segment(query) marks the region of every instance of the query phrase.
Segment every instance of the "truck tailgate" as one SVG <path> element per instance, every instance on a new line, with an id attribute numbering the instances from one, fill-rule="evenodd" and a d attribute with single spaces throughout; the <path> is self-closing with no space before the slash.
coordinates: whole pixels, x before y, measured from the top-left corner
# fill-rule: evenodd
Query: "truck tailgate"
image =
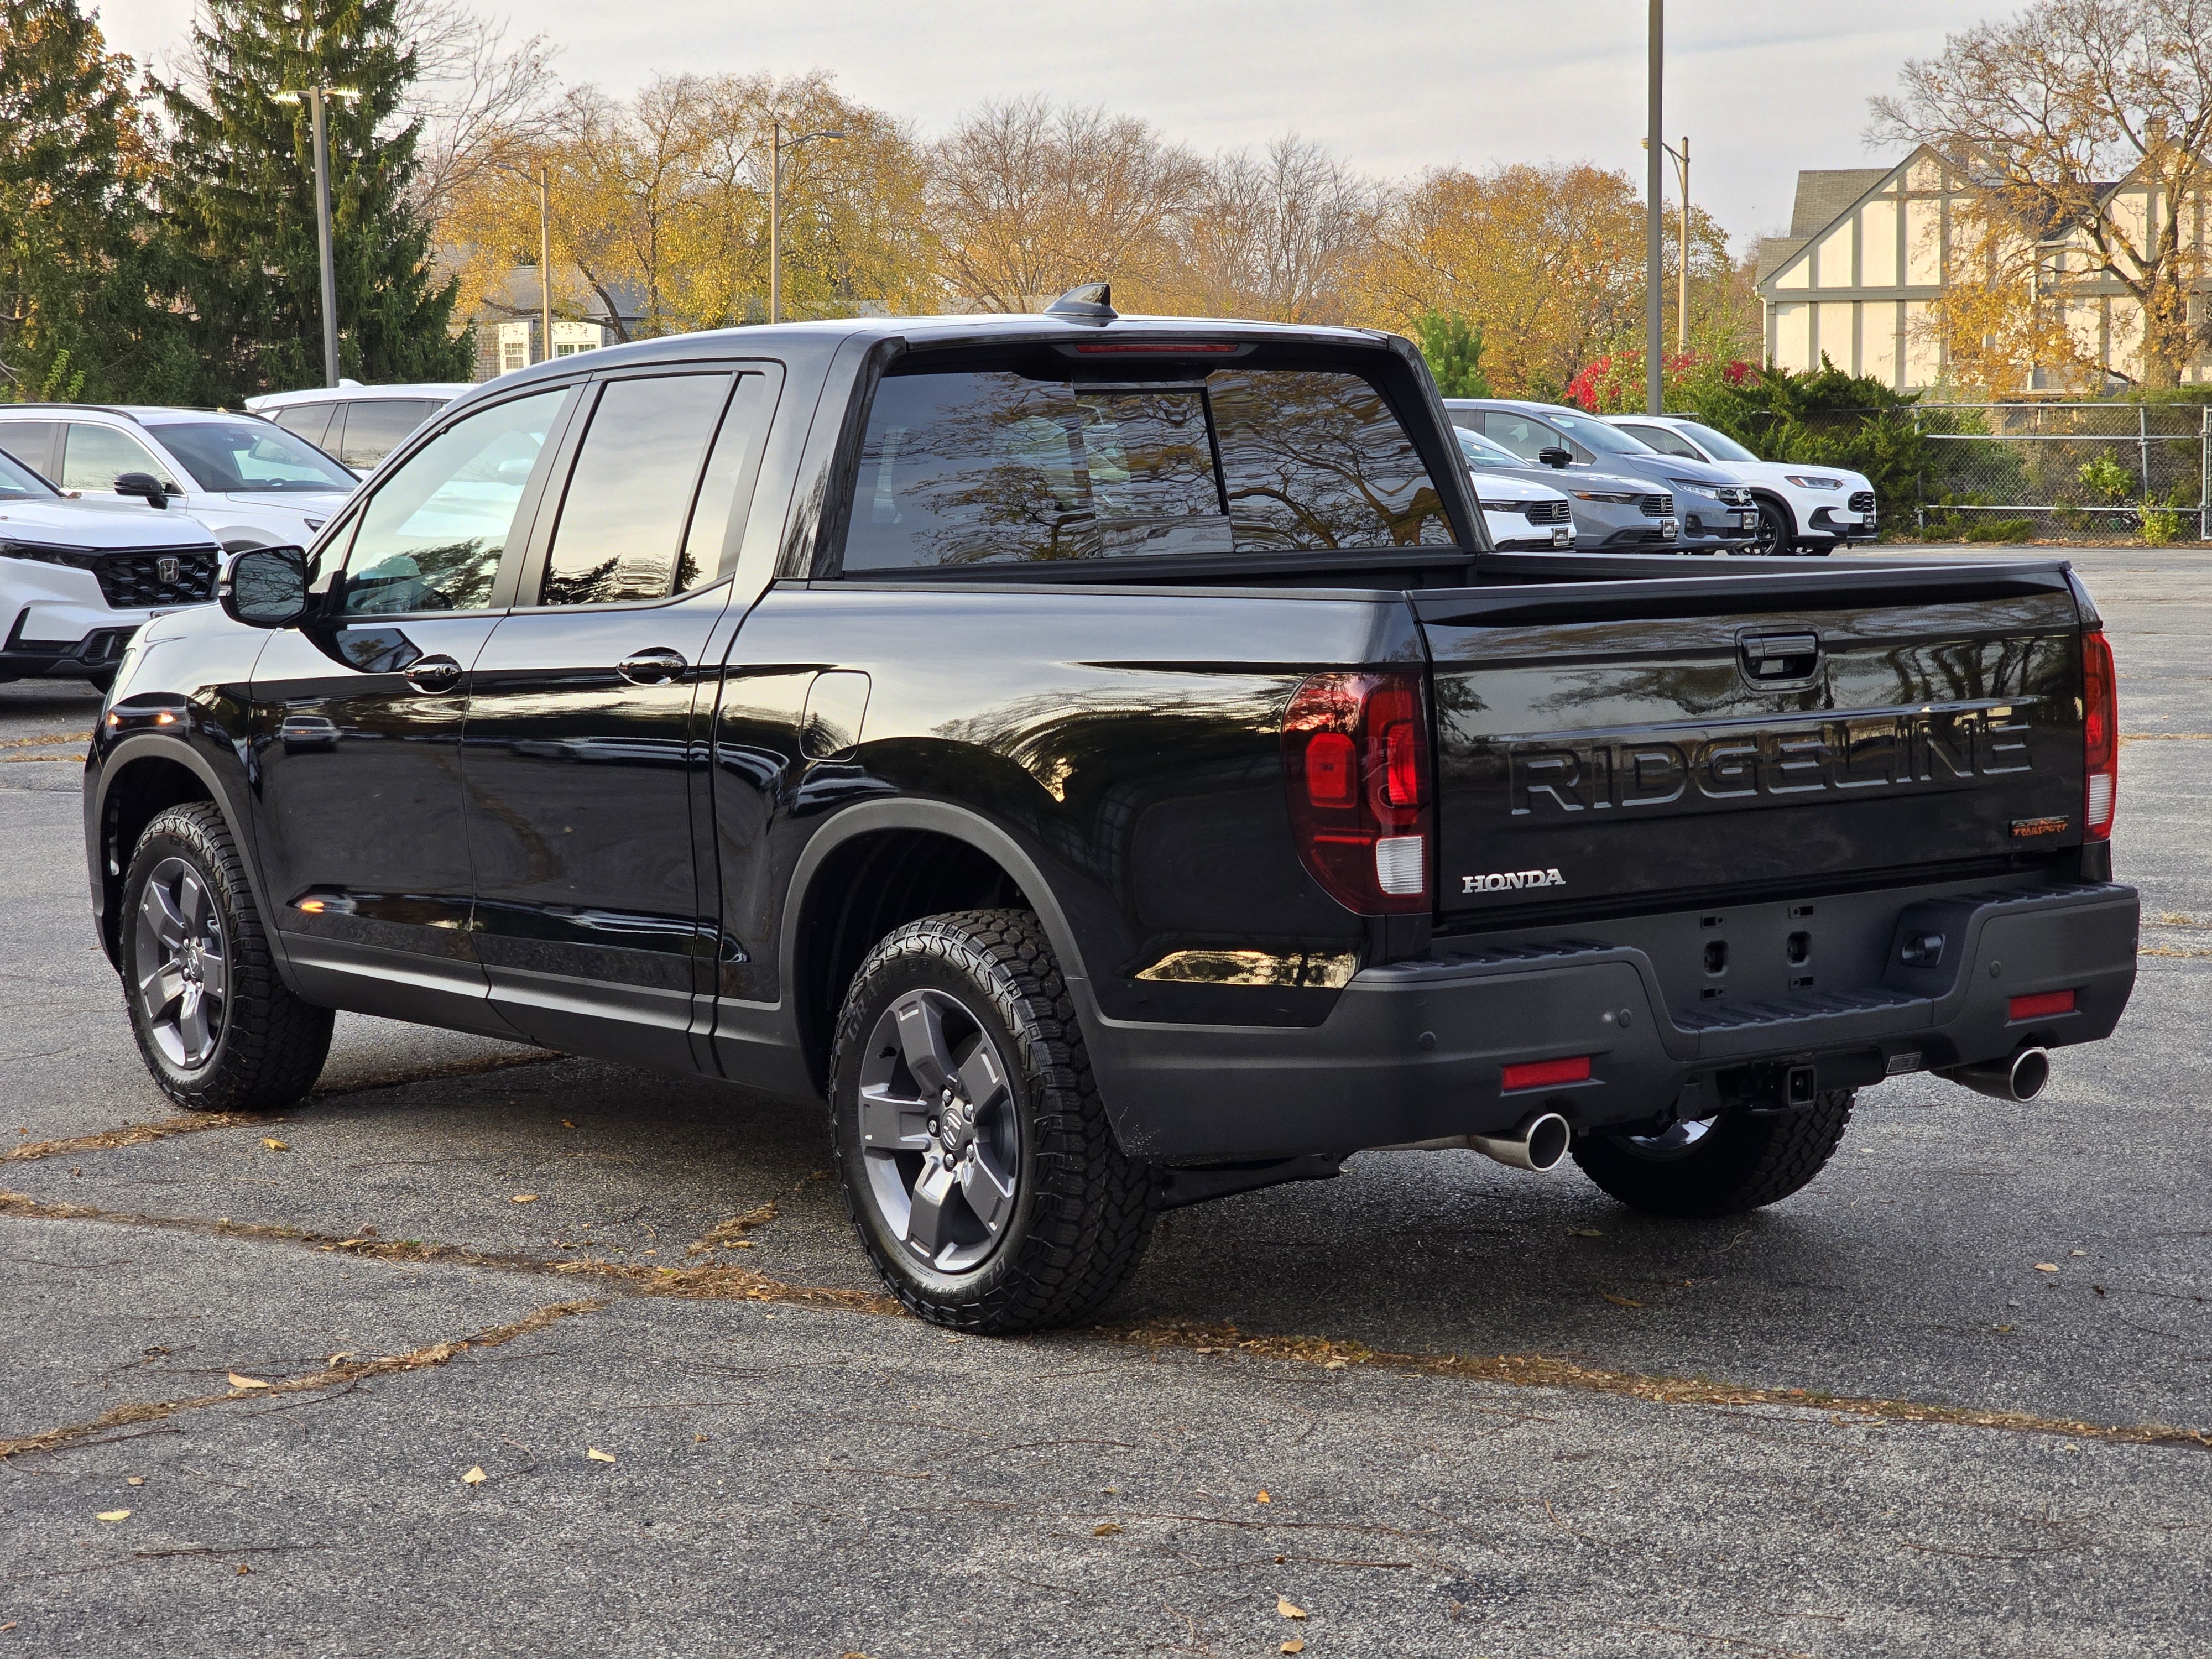
<path id="1" fill-rule="evenodd" d="M 1502 924 L 1640 908 L 1724 889 L 1735 895 L 1994 866 L 2080 842 L 2083 774 L 2080 607 L 2065 568 L 2056 562 L 1983 567 L 1869 564 L 1750 574 L 1412 592 L 1432 658 L 1437 729 L 1438 905 L 1444 917 L 1498 916 Z"/>

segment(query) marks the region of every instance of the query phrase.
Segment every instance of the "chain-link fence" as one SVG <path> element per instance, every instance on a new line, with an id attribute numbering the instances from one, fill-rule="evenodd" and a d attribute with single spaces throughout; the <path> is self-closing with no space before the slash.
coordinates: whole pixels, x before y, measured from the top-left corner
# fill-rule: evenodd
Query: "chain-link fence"
<path id="1" fill-rule="evenodd" d="M 2212 407 L 2124 404 L 2021 403 L 1986 404 L 1917 404 L 1910 414 L 1926 442 L 1917 519 L 1921 532 L 2011 538 L 2026 535 L 2142 534 L 2154 540 L 2212 539 L 2206 484 L 2212 473 Z"/>

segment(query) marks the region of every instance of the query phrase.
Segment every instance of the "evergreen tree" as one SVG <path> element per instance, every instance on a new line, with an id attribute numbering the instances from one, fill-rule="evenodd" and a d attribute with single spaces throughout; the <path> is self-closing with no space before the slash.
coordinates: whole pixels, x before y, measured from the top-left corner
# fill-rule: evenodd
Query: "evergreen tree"
<path id="1" fill-rule="evenodd" d="M 132 60 L 107 52 L 100 28 L 74 0 L 0 0 L 0 398 L 72 398 L 158 401 L 178 396 L 191 385 L 192 358 L 177 318 L 160 303 L 159 251 L 149 245 L 145 190 L 152 173 L 147 131 L 131 88 Z"/>
<path id="2" fill-rule="evenodd" d="M 312 136 L 307 103 L 279 103 L 278 93 L 322 85 L 356 94 L 326 103 L 335 275 L 342 374 L 368 382 L 466 379 L 473 356 L 471 343 L 449 332 L 457 287 L 429 270 L 429 228 L 409 200 L 420 125 L 403 117 L 402 100 L 417 70 L 413 49 L 398 37 L 398 0 L 207 0 L 192 36 L 193 75 L 161 90 L 169 126 L 168 165 L 160 197 L 202 368 L 199 400 L 229 404 L 253 392 L 321 385 L 325 377 Z"/>
<path id="3" fill-rule="evenodd" d="M 1487 398 L 1492 390 L 1480 366 L 1485 346 L 1482 331 L 1457 313 L 1445 313 L 1431 311 L 1414 320 L 1412 331 L 1443 396 L 1449 398 Z"/>

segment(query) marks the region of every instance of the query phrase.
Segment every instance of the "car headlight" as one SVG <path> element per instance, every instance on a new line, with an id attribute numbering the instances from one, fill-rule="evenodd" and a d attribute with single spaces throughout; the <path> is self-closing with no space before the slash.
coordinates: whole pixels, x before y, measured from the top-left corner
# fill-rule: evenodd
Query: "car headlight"
<path id="1" fill-rule="evenodd" d="M 0 539 L 0 557 L 10 557 L 82 569 L 93 569 L 98 562 L 99 555 L 92 551 Z"/>
<path id="2" fill-rule="evenodd" d="M 1785 475 L 1786 482 L 1801 488 L 1817 490 L 1837 490 L 1844 488 L 1843 481 L 1836 478 L 1811 475 Z"/>
<path id="3" fill-rule="evenodd" d="M 1639 496 L 1633 494 L 1594 490 L 1573 490 L 1570 492 L 1575 499 L 1589 501 L 1620 505 L 1634 505 L 1640 500 Z"/>
<path id="4" fill-rule="evenodd" d="M 1698 496 L 1710 501 L 1717 501 L 1719 497 L 1714 487 L 1687 480 L 1669 478 L 1667 482 L 1677 494 Z"/>

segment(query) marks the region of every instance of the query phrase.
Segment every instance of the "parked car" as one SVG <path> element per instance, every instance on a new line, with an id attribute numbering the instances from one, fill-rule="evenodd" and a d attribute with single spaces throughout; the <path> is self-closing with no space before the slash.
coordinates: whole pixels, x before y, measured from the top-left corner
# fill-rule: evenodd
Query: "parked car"
<path id="1" fill-rule="evenodd" d="M 1162 1208 L 1335 1172 L 1362 1148 L 1474 1149 L 1530 1170 L 1567 1157 L 1620 1201 L 1664 1215 L 1719 1215 L 1778 1201 L 1809 1181 L 1839 1145 L 1857 1091 L 1923 1069 L 2016 1100 L 2039 1088 L 2053 1048 L 2110 1034 L 2135 978 L 2137 895 L 2112 880 L 2114 672 L 2092 602 L 2063 560 L 1898 560 L 1869 569 L 1534 554 L 1489 550 L 1470 476 L 1415 348 L 1363 331 L 1116 315 L 1102 284 L 1036 315 L 842 319 L 656 338 L 531 367 L 458 399 L 399 449 L 307 552 L 240 554 L 211 606 L 160 618 L 132 642 L 90 749 L 83 798 L 93 914 L 153 1078 L 188 1109 L 277 1109 L 312 1088 L 339 1008 L 499 1035 L 825 1103 L 835 1166 L 860 1243 L 902 1303 L 939 1323 L 995 1333 L 1090 1317 L 1130 1276 Z"/>
<path id="2" fill-rule="evenodd" d="M 1567 471 L 1622 475 L 1642 481 L 1647 489 L 1662 486 L 1673 495 L 1672 513 L 1680 521 L 1676 538 L 1684 551 L 1705 553 L 1747 550 L 1755 538 L 1758 515 L 1749 489 L 1711 465 L 1662 455 L 1594 416 L 1550 404 L 1512 400 L 1449 400 L 1445 405 L 1455 424 L 1478 426 L 1486 436 L 1524 459 Z M 1611 548 L 1633 547 L 1638 538 L 1623 530 L 1598 544 Z M 1590 550 L 1592 543 L 1578 538 L 1578 546 Z"/>
<path id="3" fill-rule="evenodd" d="M 1644 483 L 1597 475 L 1579 476 L 1565 489 L 1542 481 L 1559 477 L 1556 471 L 1526 461 L 1465 426 L 1453 429 L 1475 485 L 1494 544 L 1501 550 L 1532 550 L 1541 548 L 1571 549 L 1583 540 L 1597 548 L 1626 541 L 1647 550 L 1669 550 L 1677 523 L 1671 516 L 1651 518 L 1646 507 L 1672 513 L 1671 492 L 1655 501 Z M 1523 507 L 1521 490 L 1542 489 L 1534 512 Z M 1544 499 L 1556 495 L 1566 515 L 1561 520 Z M 1551 540 L 1541 540 L 1539 523 L 1551 526 Z"/>
<path id="4" fill-rule="evenodd" d="M 0 681 L 32 677 L 78 678 L 105 686 L 112 678 L 130 636 L 140 624 L 167 611 L 213 599 L 220 551 L 204 527 L 185 518 L 125 517 L 67 497 L 32 469 L 0 449 Z"/>
<path id="5" fill-rule="evenodd" d="M 374 471 L 406 436 L 454 398 L 473 389 L 470 383 L 429 383 L 368 386 L 343 380 L 336 388 L 316 388 L 260 395 L 246 399 L 246 408 L 316 445 L 349 469 L 364 476 Z"/>
<path id="6" fill-rule="evenodd" d="M 1706 464 L 1742 482 L 1750 489 L 1761 517 L 1754 551 L 1771 555 L 1802 551 L 1826 555 L 1839 546 L 1873 539 L 1876 532 L 1876 499 L 1870 481 L 1861 472 L 1822 465 L 1765 462 L 1726 434 L 1699 422 L 1680 416 L 1616 416 L 1610 422 L 1660 453 Z"/>

